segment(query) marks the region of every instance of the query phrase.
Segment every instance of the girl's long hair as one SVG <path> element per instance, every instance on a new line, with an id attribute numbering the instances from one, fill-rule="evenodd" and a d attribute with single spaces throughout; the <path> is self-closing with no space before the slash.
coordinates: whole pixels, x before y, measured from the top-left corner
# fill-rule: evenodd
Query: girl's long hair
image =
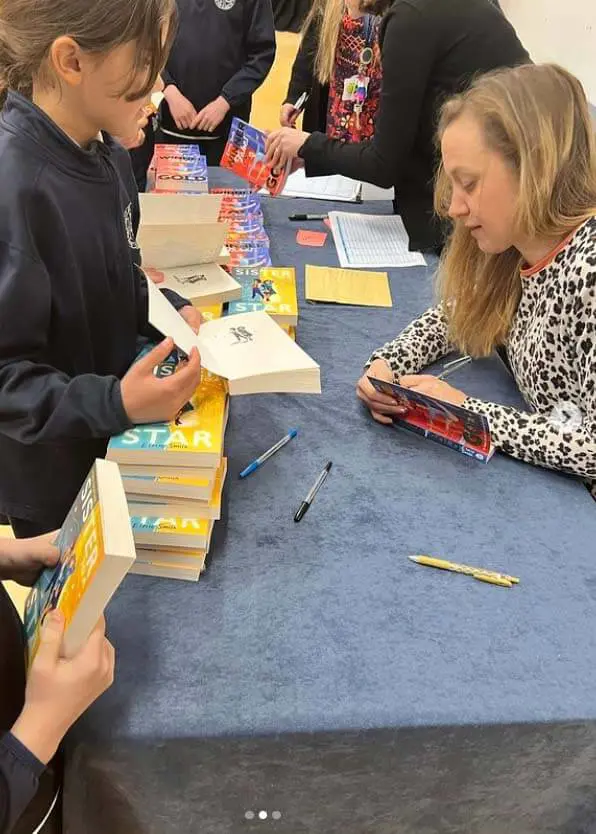
<path id="1" fill-rule="evenodd" d="M 498 71 L 481 77 L 464 93 L 448 101 L 443 107 L 439 127 L 439 140 L 450 125 L 465 113 L 478 120 L 489 148 L 502 156 L 511 167 L 519 184 L 516 212 L 517 233 L 527 238 L 563 239 L 596 213 L 596 139 L 585 93 L 580 82 L 563 68 L 553 65 L 525 65 L 516 68 Z M 457 219 L 439 269 L 439 293 L 449 322 L 450 338 L 461 350 L 474 356 L 486 356 L 496 347 L 505 343 L 520 299 L 522 256 L 513 248 L 501 254 L 485 254 L 478 247 L 469 230 Z M 451 184 L 441 164 L 438 172 L 435 194 L 435 207 L 440 216 L 447 217 L 451 198 Z"/>
<path id="2" fill-rule="evenodd" d="M 320 84 L 328 84 L 332 77 L 334 67 L 338 38 L 345 9 L 345 0 L 314 0 L 303 27 L 303 34 L 313 26 L 318 33 L 317 42 L 317 49 L 314 63 L 315 75 Z M 361 0 L 360 7 L 362 12 L 379 15 L 385 12 L 392 4 L 393 0 Z"/>

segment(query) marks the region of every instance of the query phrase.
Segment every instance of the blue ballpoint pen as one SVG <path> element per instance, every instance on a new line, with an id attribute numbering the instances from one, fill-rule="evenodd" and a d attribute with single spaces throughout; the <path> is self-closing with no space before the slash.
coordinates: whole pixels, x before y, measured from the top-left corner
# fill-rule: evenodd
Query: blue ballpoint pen
<path id="1" fill-rule="evenodd" d="M 297 429 L 291 429 L 289 433 L 279 441 L 272 447 L 251 463 L 243 470 L 240 473 L 239 477 L 242 479 L 246 477 L 255 471 L 269 459 L 273 455 L 278 451 L 297 435 Z"/>

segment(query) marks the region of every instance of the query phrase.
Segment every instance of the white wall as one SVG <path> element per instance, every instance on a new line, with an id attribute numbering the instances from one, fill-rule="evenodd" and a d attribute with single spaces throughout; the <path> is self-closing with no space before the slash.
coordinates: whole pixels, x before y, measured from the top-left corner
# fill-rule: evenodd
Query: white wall
<path id="1" fill-rule="evenodd" d="M 516 29 L 520 38 L 530 53 L 533 60 L 539 62 L 554 61 L 564 66 L 580 78 L 592 103 L 596 105 L 596 0 L 501 0 L 501 6 Z"/>

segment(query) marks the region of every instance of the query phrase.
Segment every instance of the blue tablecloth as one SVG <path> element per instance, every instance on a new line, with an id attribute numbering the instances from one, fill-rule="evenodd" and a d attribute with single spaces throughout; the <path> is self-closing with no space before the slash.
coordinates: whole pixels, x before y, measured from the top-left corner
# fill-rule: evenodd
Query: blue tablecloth
<path id="1" fill-rule="evenodd" d="M 354 385 L 371 350 L 393 336 L 433 301 L 433 267 L 391 271 L 392 310 L 304 303 L 303 265 L 337 263 L 332 236 L 322 250 L 298 247 L 290 211 L 321 211 L 321 204 L 266 199 L 264 205 L 274 265 L 297 265 L 300 303 L 298 342 L 322 365 L 323 395 L 234 398 L 226 440 L 229 468 L 225 518 L 218 526 L 208 572 L 198 585 L 129 576 L 108 610 L 109 632 L 117 650 L 117 679 L 112 689 L 87 714 L 70 740 L 64 827 L 68 833 L 265 831 L 265 823 L 244 813 L 268 810 L 268 829 L 291 834 L 438 832 L 462 831 L 501 834 L 510 823 L 517 833 L 593 831 L 576 823 L 592 819 L 596 712 L 596 507 L 582 483 L 496 455 L 487 466 L 402 431 L 376 425 L 355 398 Z M 472 394 L 519 406 L 521 400 L 505 367 L 495 357 L 460 370 L 451 382 Z M 408 554 L 425 553 L 517 574 L 522 583 L 511 591 L 411 564 Z M 239 482 L 238 471 L 295 425 L 300 435 L 249 480 Z M 296 507 L 327 460 L 333 460 L 333 472 L 302 523 L 292 521 Z M 372 204 L 355 210 L 389 212 L 389 204 Z"/>

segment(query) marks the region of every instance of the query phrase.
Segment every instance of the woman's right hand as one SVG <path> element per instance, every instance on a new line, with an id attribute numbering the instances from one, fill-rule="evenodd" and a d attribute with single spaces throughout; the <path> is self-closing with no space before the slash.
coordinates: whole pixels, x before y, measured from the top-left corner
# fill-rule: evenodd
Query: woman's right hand
<path id="1" fill-rule="evenodd" d="M 64 616 L 58 611 L 52 611 L 46 617 L 42 627 L 39 647 L 32 664 L 27 683 L 24 709 L 12 729 L 12 734 L 43 763 L 47 764 L 54 755 L 64 735 L 92 703 L 111 686 L 114 677 L 115 655 L 113 647 L 105 636 L 105 621 L 103 616 L 86 642 L 75 656 L 69 659 L 61 658 L 61 651 L 65 625 Z"/>
<path id="2" fill-rule="evenodd" d="M 193 122 L 197 115 L 197 112 L 194 106 L 180 91 L 176 86 L 171 84 L 164 91 L 164 96 L 167 102 L 171 114 L 178 129 L 190 129 Z"/>
<path id="3" fill-rule="evenodd" d="M 168 377 L 159 378 L 154 375 L 154 368 L 164 362 L 174 349 L 174 340 L 167 338 L 131 367 L 121 381 L 121 394 L 124 408 L 131 422 L 136 425 L 157 422 L 168 422 L 174 419 L 185 404 L 190 400 L 201 380 L 201 363 L 198 350 L 194 347 L 187 362 L 180 365 L 176 372 Z"/>
<path id="4" fill-rule="evenodd" d="M 369 409 L 373 418 L 378 422 L 384 424 L 391 424 L 395 416 L 402 416 L 407 412 L 404 408 L 398 405 L 394 399 L 377 391 L 371 383 L 368 377 L 372 377 L 390 382 L 394 381 L 393 372 L 383 359 L 376 359 L 371 364 L 357 383 L 356 392 L 358 397 Z"/>
<path id="5" fill-rule="evenodd" d="M 292 104 L 287 103 L 282 106 L 280 112 L 280 125 L 283 127 L 294 127 L 296 119 L 295 109 Z"/>

